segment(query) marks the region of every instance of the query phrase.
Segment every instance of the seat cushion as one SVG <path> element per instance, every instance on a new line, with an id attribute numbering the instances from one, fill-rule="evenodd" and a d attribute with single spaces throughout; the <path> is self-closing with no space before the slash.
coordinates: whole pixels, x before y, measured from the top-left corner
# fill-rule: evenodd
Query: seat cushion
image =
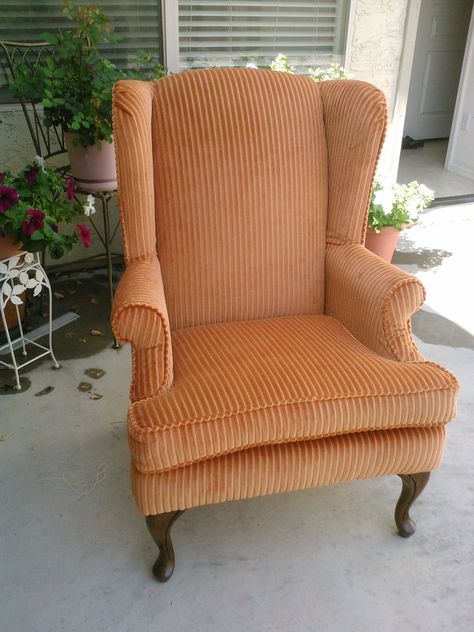
<path id="1" fill-rule="evenodd" d="M 321 315 L 299 316 L 209 325 L 175 331 L 172 336 L 174 360 L 174 387 L 159 396 L 133 403 L 129 411 L 129 439 L 135 468 L 143 473 L 161 472 L 210 458 L 262 445 L 301 441 L 357 432 L 408 427 L 429 427 L 446 423 L 454 417 L 458 382 L 448 371 L 431 362 L 399 362 L 381 357 L 362 345 L 336 319 Z"/>

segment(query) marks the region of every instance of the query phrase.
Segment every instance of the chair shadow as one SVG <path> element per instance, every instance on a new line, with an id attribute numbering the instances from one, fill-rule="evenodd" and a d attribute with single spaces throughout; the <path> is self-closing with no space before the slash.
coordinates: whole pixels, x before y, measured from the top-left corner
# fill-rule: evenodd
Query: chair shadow
<path id="1" fill-rule="evenodd" d="M 474 349 L 474 336 L 469 332 L 458 325 L 440 314 L 422 309 L 412 316 L 413 333 L 424 342 L 429 344 L 447 346 L 457 348 L 461 348 Z"/>
<path id="2" fill-rule="evenodd" d="M 446 258 L 451 257 L 454 253 L 439 249 L 429 249 L 417 247 L 415 243 L 411 240 L 406 238 L 403 241 L 403 248 L 408 247 L 409 251 L 403 251 L 399 250 L 395 251 L 392 261 L 393 265 L 405 265 L 416 266 L 421 269 L 426 270 L 430 270 L 440 266 Z"/>

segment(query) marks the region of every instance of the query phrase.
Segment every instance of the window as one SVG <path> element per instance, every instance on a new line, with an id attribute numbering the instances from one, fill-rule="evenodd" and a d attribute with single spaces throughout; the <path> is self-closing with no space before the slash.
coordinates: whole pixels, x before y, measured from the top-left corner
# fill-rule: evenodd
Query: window
<path id="1" fill-rule="evenodd" d="M 161 0 L 117 0 L 75 1 L 73 5 L 98 4 L 109 17 L 116 33 L 123 37 L 120 42 L 104 47 L 104 54 L 120 68 L 125 69 L 133 67 L 136 59 L 136 51 L 141 49 L 152 53 L 162 60 L 161 41 Z M 25 2 L 14 0 L 0 0 L 0 40 L 27 42 L 41 42 L 41 33 L 52 32 L 59 28 L 71 28 L 71 23 L 64 14 L 62 0 L 32 0 Z M 5 102 L 6 87 L 9 82 L 3 51 L 0 50 L 0 98 Z"/>
<path id="2" fill-rule="evenodd" d="M 250 62 L 260 66 L 267 66 L 278 53 L 286 54 L 291 64 L 301 72 L 318 65 L 327 65 L 334 62 L 342 62 L 344 53 L 350 0 L 179 0 L 179 38 L 181 68 L 228 65 L 241 66 Z"/>

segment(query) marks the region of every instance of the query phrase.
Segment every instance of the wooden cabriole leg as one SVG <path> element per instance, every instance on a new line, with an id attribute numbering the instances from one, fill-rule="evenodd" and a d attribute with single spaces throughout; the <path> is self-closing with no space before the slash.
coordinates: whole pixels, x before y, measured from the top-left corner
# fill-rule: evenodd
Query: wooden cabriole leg
<path id="1" fill-rule="evenodd" d="M 175 556 L 170 534 L 173 524 L 184 511 L 177 511 L 147 516 L 146 521 L 149 531 L 159 549 L 159 555 L 153 567 L 153 574 L 159 582 L 167 582 L 173 573 L 175 565 Z M 399 475 L 402 480 L 402 491 L 395 509 L 395 520 L 399 535 L 403 537 L 410 537 L 415 531 L 416 526 L 410 517 L 409 510 L 426 485 L 430 476 L 430 471 L 412 474 L 403 474 Z"/>
<path id="2" fill-rule="evenodd" d="M 170 534 L 171 529 L 177 518 L 185 511 L 180 510 L 154 515 L 150 515 L 146 517 L 146 523 L 151 535 L 159 549 L 159 555 L 153 567 L 153 573 L 156 579 L 161 582 L 167 582 L 173 573 L 175 565 L 175 556 Z"/>
<path id="3" fill-rule="evenodd" d="M 406 538 L 411 536 L 415 531 L 416 525 L 409 515 L 409 511 L 413 503 L 423 490 L 429 480 L 430 472 L 423 472 L 414 474 L 401 474 L 399 475 L 402 480 L 402 491 L 396 506 L 395 513 L 395 520 L 399 535 Z"/>

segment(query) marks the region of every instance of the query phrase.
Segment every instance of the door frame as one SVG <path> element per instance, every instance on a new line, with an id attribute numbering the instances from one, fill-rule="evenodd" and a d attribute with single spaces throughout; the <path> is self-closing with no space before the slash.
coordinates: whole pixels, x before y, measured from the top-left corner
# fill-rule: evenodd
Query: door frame
<path id="1" fill-rule="evenodd" d="M 457 95 L 454 114 L 449 139 L 445 163 L 445 169 L 470 179 L 474 179 L 474 168 L 470 169 L 456 163 L 454 157 L 455 152 L 460 132 L 463 131 L 461 123 L 465 103 L 465 94 L 468 79 L 473 76 L 474 70 L 474 7 L 473 7 L 467 39 L 459 85 Z M 467 123 L 471 129 L 474 127 L 474 116 L 471 114 Z M 472 107 L 468 107 L 467 110 L 472 110 Z"/>
<path id="2" fill-rule="evenodd" d="M 396 182 L 401 154 L 401 149 L 412 69 L 422 0 L 408 0 L 404 32 L 394 104 L 391 123 L 388 132 L 386 141 L 389 145 L 387 171 L 386 175 L 392 181 Z"/>
<path id="3" fill-rule="evenodd" d="M 408 0 L 408 3 L 403 43 L 392 122 L 387 138 L 391 142 L 388 175 L 395 181 L 397 176 L 401 153 L 401 149 L 409 89 L 415 49 L 416 40 L 422 0 Z M 456 127 L 461 115 L 462 89 L 465 83 L 468 72 L 474 72 L 474 7 L 466 43 L 465 54 L 459 85 L 445 164 L 445 168 L 455 172 L 453 167 L 452 156 L 453 151 L 451 139 L 456 132 Z M 474 173 L 466 174 L 467 178 L 474 178 Z M 466 54 L 469 50 L 470 59 L 466 63 Z M 465 174 L 458 172 L 461 176 Z M 474 125 L 474 119 L 471 124 Z"/>

